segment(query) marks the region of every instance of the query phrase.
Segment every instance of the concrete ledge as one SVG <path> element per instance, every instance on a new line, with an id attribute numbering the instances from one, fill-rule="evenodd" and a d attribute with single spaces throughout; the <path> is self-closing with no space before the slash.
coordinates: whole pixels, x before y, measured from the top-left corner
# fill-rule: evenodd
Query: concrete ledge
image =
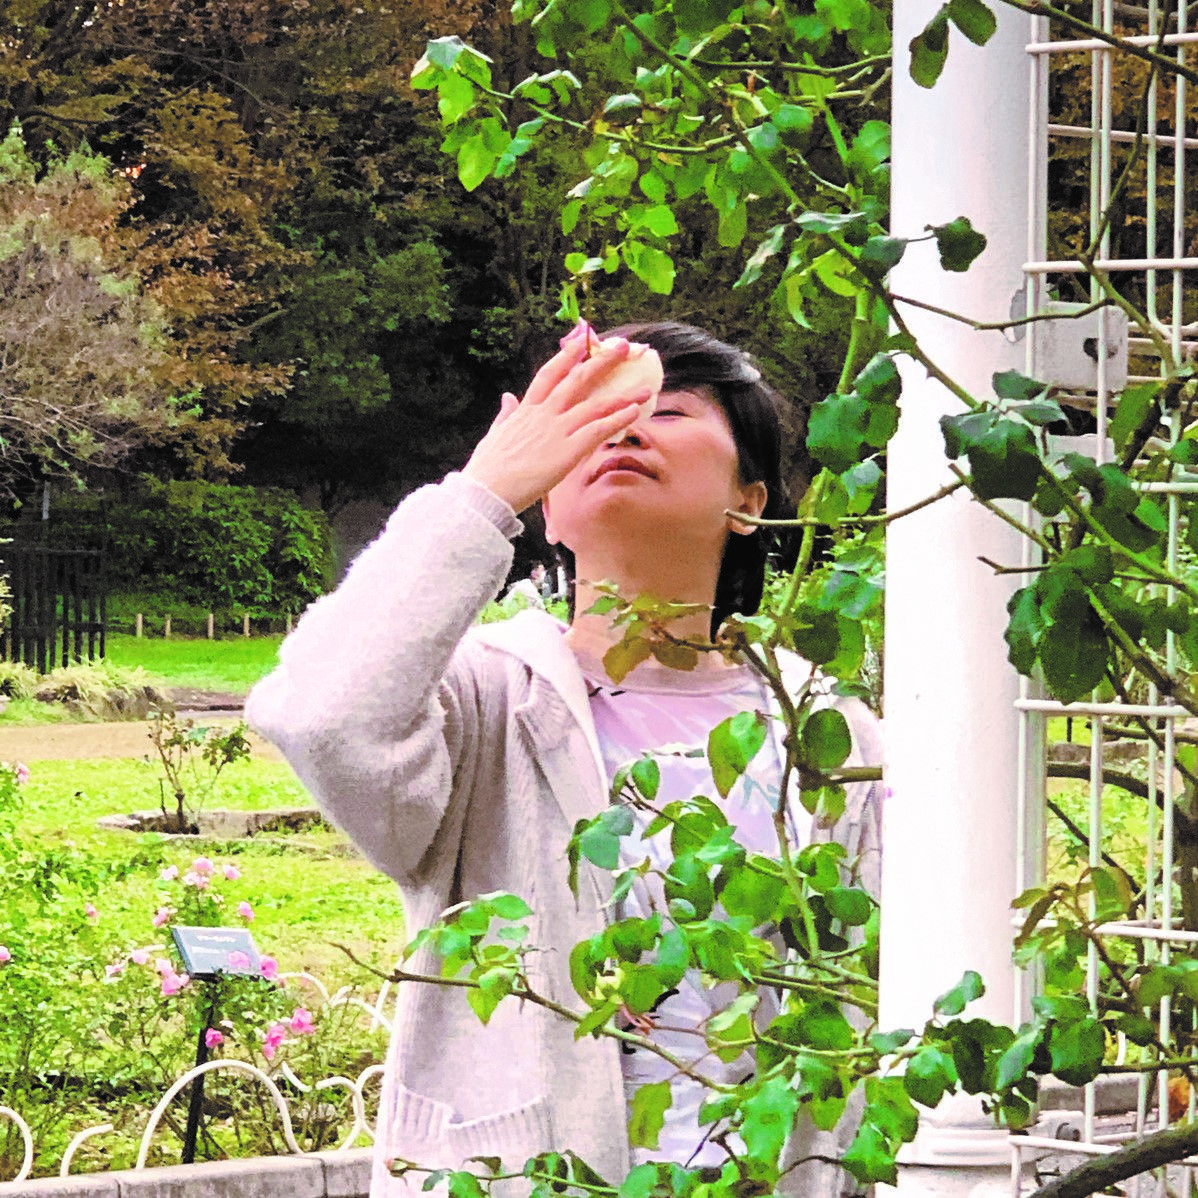
<path id="1" fill-rule="evenodd" d="M 348 1151 L 255 1158 L 78 1175 L 67 1177 L 0 1183 L 0 1198 L 282 1198 L 367 1198 L 371 1168 L 372 1149 L 357 1149 Z"/>

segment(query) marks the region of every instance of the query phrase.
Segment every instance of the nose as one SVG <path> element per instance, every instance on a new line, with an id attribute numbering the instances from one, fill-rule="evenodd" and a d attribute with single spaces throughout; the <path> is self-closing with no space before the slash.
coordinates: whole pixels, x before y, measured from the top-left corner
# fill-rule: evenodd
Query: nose
<path id="1" fill-rule="evenodd" d="M 645 448 L 646 441 L 638 421 L 624 430 L 618 437 L 614 437 L 607 442 L 607 448 L 615 448 L 621 445 L 630 445 L 637 448 Z"/>

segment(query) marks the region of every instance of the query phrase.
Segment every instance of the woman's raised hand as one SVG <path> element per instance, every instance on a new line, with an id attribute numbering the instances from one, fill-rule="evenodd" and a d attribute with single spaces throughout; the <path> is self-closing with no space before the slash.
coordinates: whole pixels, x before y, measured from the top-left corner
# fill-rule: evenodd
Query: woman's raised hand
<path id="1" fill-rule="evenodd" d="M 628 357 L 628 342 L 616 342 L 600 357 L 588 358 L 588 327 L 582 322 L 562 342 L 561 350 L 538 370 L 523 400 L 505 393 L 499 414 L 462 471 L 465 475 L 484 485 L 519 513 L 540 498 L 604 442 L 618 436 L 638 418 L 638 405 L 650 398 L 650 392 L 591 396 L 596 386 Z"/>

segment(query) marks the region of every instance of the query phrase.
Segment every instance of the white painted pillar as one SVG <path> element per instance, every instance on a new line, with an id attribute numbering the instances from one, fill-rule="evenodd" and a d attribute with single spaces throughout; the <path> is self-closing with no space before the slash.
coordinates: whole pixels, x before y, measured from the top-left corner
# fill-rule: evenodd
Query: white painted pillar
<path id="1" fill-rule="evenodd" d="M 887 775 L 882 888 L 881 1027 L 921 1027 L 936 999 L 971 968 L 982 974 L 988 994 L 970 1009 L 1002 1023 L 1016 1019 L 1010 900 L 1016 893 L 1017 676 L 1006 660 L 1006 604 L 1018 577 L 995 575 L 978 557 L 1016 566 L 1022 561 L 1020 536 L 960 491 L 948 499 L 892 524 L 888 533 L 885 658 Z M 997 3 L 998 31 L 985 48 L 975 47 L 953 28 L 946 70 L 934 89 L 919 88 L 909 77 L 907 45 L 939 8 L 941 0 L 896 0 L 893 112 L 892 231 L 909 237 L 965 214 L 988 239 L 987 249 L 965 274 L 942 272 L 933 242 L 912 245 L 891 278 L 894 291 L 982 321 L 1023 314 L 1021 292 L 1028 228 L 1029 18 Z M 1011 1156 L 1005 1138 L 973 1098 L 957 1098 L 921 1115 L 920 1137 L 904 1154 L 897 1193 L 913 1195 L 974 1195 L 1011 1193 Z M 891 511 L 906 507 L 950 481 L 938 417 L 963 410 L 956 399 L 912 364 L 904 370 L 901 426 L 888 452 L 888 501 Z M 1024 366 L 1023 344 L 908 307 L 904 310 L 918 339 L 936 363 L 978 395 L 989 395 L 993 372 Z"/>

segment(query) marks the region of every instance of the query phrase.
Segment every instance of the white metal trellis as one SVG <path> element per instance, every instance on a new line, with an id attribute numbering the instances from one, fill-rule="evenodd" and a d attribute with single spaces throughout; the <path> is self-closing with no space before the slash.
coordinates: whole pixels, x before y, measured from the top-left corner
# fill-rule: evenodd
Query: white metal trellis
<path id="1" fill-rule="evenodd" d="M 1051 40 L 1047 19 L 1036 17 L 1027 49 L 1032 97 L 1029 182 L 1030 220 L 1026 271 L 1028 315 L 1045 310 L 1054 277 L 1075 276 L 1086 268 L 1077 260 L 1062 260 L 1049 246 L 1049 164 L 1064 146 L 1088 141 L 1089 231 L 1099 241 L 1094 266 L 1124 282 L 1137 275 L 1149 316 L 1176 359 L 1195 352 L 1195 325 L 1187 322 L 1185 285 L 1198 283 L 1198 257 L 1189 256 L 1185 222 L 1196 137 L 1187 135 L 1187 83 L 1182 77 L 1148 89 L 1141 128 L 1135 128 L 1136 105 L 1126 105 L 1134 119 L 1117 116 L 1115 66 L 1119 51 L 1100 39 Z M 1148 744 L 1144 762 L 1149 789 L 1140 862 L 1127 862 L 1146 878 L 1141 918 L 1103 926 L 1107 936 L 1138 942 L 1145 960 L 1167 963 L 1176 952 L 1195 953 L 1198 933 L 1183 930 L 1175 895 L 1177 849 L 1173 816 L 1177 789 L 1177 734 L 1188 713 L 1150 690 L 1138 703 L 1077 703 L 1067 707 L 1038 697 L 1026 683 L 1018 706 L 1021 712 L 1022 885 L 1031 885 L 1044 876 L 1045 781 L 1044 766 L 1047 721 L 1071 718 L 1090 730 L 1089 797 L 1083 822 L 1090 866 L 1098 867 L 1111 844 L 1111 790 L 1101 782 L 1109 754 L 1110 730 L 1137 716 L 1147 719 L 1158 740 Z M 1142 1073 L 1136 1104 L 1124 1119 L 1101 1118 L 1095 1085 L 1085 1089 L 1077 1154 L 1099 1154 L 1170 1122 L 1166 1072 Z M 1158 0 L 1141 7 L 1094 0 L 1091 21 L 1104 31 L 1185 62 L 1198 33 L 1188 31 L 1186 6 L 1163 10 Z M 1125 209 L 1130 223 L 1143 231 L 1142 242 L 1125 254 L 1102 222 L 1119 170 L 1119 151 L 1138 142 L 1143 151 L 1146 183 L 1142 205 Z M 1090 123 L 1086 127 L 1053 119 L 1050 84 L 1053 71 L 1069 56 L 1090 57 Z M 1088 447 L 1098 462 L 1109 461 L 1108 421 L 1116 409 L 1107 374 L 1107 322 L 1098 322 L 1095 384 L 1076 395 L 1076 402 L 1094 412 L 1095 435 Z M 1198 1193 L 1198 1161 L 1130 1181 L 1125 1192 L 1133 1198 Z M 1169 564 L 1177 565 L 1182 505 L 1198 491 L 1196 476 L 1183 474 L 1174 482 L 1149 488 L 1166 495 Z M 1151 338 L 1132 335 L 1130 381 L 1160 376 L 1160 355 Z M 1060 1142 L 1033 1136 L 1011 1138 L 1016 1155 L 1015 1192 L 1019 1193 L 1019 1162 L 1025 1152 L 1060 1151 Z M 1051 375 L 1040 338 L 1028 338 L 1027 372 L 1037 378 Z M 1166 1000 L 1160 1005 L 1158 1027 L 1163 1042 L 1171 1043 L 1173 1014 Z M 1089 1000 L 1096 998 L 1099 959 L 1091 948 L 1087 974 Z M 1179 434 L 1179 414 L 1167 413 L 1172 438 Z M 1167 650 L 1170 667 L 1177 661 L 1171 635 Z M 1091 279 L 1090 300 L 1101 298 L 1098 285 Z"/>

